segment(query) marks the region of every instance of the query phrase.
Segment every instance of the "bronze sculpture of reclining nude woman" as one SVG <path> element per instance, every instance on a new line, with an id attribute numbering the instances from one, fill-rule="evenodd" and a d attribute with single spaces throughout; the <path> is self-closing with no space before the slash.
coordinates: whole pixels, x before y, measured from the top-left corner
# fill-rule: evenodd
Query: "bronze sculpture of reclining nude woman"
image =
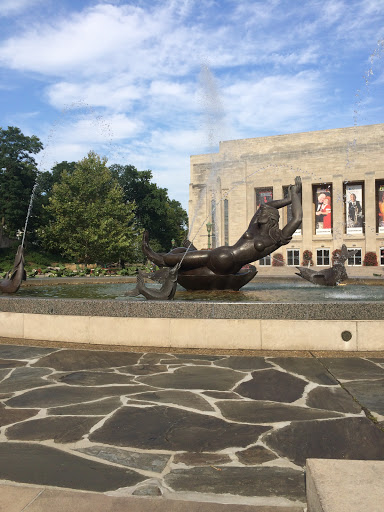
<path id="1" fill-rule="evenodd" d="M 301 178 L 296 176 L 294 185 L 289 186 L 289 193 L 287 198 L 271 201 L 259 207 L 251 220 L 247 230 L 234 245 L 218 247 L 212 250 L 198 250 L 192 246 L 176 248 L 165 254 L 155 252 L 149 247 L 148 232 L 144 233 L 142 250 L 149 260 L 161 267 L 172 267 L 181 262 L 179 274 L 185 273 L 199 275 L 228 275 L 238 273 L 243 266 L 249 263 L 260 259 L 270 254 L 281 246 L 289 243 L 294 232 L 301 225 L 302 219 L 301 192 Z M 279 229 L 279 209 L 292 203 L 292 218 L 282 230 Z"/>

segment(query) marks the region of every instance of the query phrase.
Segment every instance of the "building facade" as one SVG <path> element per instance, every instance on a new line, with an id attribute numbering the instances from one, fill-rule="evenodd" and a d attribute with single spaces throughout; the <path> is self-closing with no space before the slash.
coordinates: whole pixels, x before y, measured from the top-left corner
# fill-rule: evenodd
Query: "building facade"
<path id="1" fill-rule="evenodd" d="M 258 206 L 273 199 L 281 199 L 287 194 L 288 186 L 294 183 L 295 176 L 301 176 L 302 183 L 303 222 L 288 245 L 283 246 L 269 257 L 257 263 L 258 268 L 273 273 L 274 261 L 282 257 L 286 268 L 303 264 L 304 251 L 311 251 L 314 267 L 326 267 L 332 265 L 332 253 L 344 244 L 348 247 L 350 274 L 358 274 L 367 253 L 375 253 L 380 267 L 384 267 L 384 124 L 363 126 L 221 142 L 218 153 L 191 156 L 191 180 L 189 194 L 189 208 L 190 238 L 197 248 L 203 248 L 234 244 L 246 229 Z M 289 221 L 290 212 L 289 207 L 280 210 L 280 229 Z"/>

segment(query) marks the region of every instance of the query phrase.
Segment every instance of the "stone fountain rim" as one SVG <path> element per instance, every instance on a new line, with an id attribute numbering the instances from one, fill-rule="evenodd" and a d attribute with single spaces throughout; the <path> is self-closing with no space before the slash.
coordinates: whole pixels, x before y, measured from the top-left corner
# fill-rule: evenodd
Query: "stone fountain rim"
<path id="1" fill-rule="evenodd" d="M 192 301 L 137 301 L 106 299 L 65 299 L 6 296 L 2 295 L 0 299 L 0 312 L 45 315 L 76 316 L 105 317 L 138 318 L 177 318 L 200 319 L 235 319 L 240 320 L 265 319 L 300 320 L 384 320 L 384 301 L 341 301 L 325 303 L 308 302 L 304 303 L 238 302 Z"/>

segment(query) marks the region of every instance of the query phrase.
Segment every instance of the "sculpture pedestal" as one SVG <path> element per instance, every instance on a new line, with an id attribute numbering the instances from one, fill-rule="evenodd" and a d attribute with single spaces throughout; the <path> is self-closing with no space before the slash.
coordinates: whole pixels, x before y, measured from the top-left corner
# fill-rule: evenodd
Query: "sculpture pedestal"
<path id="1" fill-rule="evenodd" d="M 214 273 L 206 267 L 187 271 L 179 272 L 177 282 L 187 290 L 230 290 L 237 291 L 251 280 L 257 273 L 256 267 L 252 265 L 248 265 L 249 268 L 242 268 L 237 274 L 219 275 Z"/>

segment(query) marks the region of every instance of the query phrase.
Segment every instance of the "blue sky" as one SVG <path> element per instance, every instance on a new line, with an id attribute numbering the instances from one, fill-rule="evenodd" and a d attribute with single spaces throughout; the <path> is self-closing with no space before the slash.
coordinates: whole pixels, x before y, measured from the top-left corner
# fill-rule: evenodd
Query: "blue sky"
<path id="1" fill-rule="evenodd" d="M 16 125 L 26 134 L 39 136 L 46 149 L 36 157 L 41 170 L 48 170 L 55 162 L 80 160 L 92 149 L 109 158 L 109 162 L 135 165 L 139 170 L 152 169 L 156 183 L 169 189 L 169 195 L 187 207 L 189 176 L 189 155 L 217 151 L 219 141 L 384 122 L 383 100 L 384 0 L 142 0 L 130 1 L 52 0 L 0 0 L 0 126 Z"/>

